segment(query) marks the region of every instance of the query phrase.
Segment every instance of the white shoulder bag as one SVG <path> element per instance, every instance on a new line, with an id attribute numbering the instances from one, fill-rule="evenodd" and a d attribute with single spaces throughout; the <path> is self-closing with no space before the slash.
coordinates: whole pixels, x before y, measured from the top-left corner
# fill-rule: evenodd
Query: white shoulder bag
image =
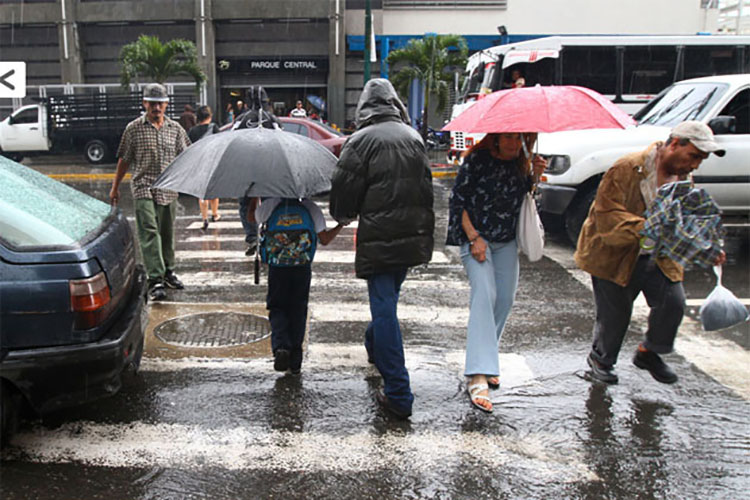
<path id="1" fill-rule="evenodd" d="M 525 254 L 531 262 L 537 261 L 541 259 L 543 255 L 544 239 L 544 227 L 538 214 L 535 201 L 531 192 L 525 194 L 517 223 L 516 239 L 519 250 Z"/>

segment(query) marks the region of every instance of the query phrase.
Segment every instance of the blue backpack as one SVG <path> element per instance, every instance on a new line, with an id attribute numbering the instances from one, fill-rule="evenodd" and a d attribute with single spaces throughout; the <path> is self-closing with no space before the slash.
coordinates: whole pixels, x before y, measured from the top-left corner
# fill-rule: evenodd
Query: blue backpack
<path id="1" fill-rule="evenodd" d="M 263 229 L 260 242 L 260 255 L 263 262 L 273 266 L 287 267 L 309 265 L 313 260 L 317 245 L 317 235 L 310 213 L 299 201 L 285 199 L 275 208 L 266 222 Z"/>

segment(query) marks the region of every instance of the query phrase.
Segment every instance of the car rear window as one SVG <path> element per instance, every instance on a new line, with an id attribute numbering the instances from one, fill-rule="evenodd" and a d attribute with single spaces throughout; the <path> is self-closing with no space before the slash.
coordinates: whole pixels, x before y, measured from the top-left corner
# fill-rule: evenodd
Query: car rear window
<path id="1" fill-rule="evenodd" d="M 0 156 L 0 238 L 7 246 L 18 249 L 42 246 L 69 246 L 74 245 L 99 226 L 110 213 L 110 206 L 100 201 L 24 166 Z"/>

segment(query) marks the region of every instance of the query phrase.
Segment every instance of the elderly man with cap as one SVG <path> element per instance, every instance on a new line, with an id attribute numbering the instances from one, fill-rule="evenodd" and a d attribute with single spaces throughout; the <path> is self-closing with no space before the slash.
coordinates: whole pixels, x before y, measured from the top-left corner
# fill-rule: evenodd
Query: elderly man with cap
<path id="1" fill-rule="evenodd" d="M 577 265 L 592 276 L 596 315 L 593 331 L 593 344 L 587 359 L 592 379 L 611 384 L 619 382 L 614 366 L 631 319 L 634 300 L 642 291 L 650 308 L 647 330 L 634 355 L 633 362 L 637 367 L 648 371 L 657 381 L 669 384 L 677 381 L 677 376 L 659 355 L 672 352 L 674 341 L 685 310 L 685 296 L 682 284 L 683 267 L 666 257 L 651 255 L 642 243 L 641 231 L 645 225 L 644 212 L 656 197 L 658 187 L 667 183 L 685 179 L 712 153 L 723 157 L 724 152 L 715 141 L 711 129 L 703 123 L 688 120 L 675 126 L 666 141 L 652 144 L 646 150 L 621 157 L 604 175 L 579 237 L 575 258 Z M 727 257 L 722 252 L 715 264 L 721 265 Z"/>
<path id="2" fill-rule="evenodd" d="M 118 160 L 116 173 L 110 193 L 111 204 L 117 204 L 119 200 L 119 186 L 125 174 L 132 165 L 133 169 L 131 188 L 134 201 L 137 233 L 148 277 L 149 297 L 155 301 L 164 300 L 166 296 L 165 286 L 174 289 L 184 289 L 182 282 L 175 276 L 174 225 L 178 192 L 151 188 L 152 184 L 173 159 L 191 144 L 183 127 L 177 122 L 165 116 L 169 99 L 165 87 L 159 84 L 149 84 L 144 88 L 143 103 L 145 114 L 129 123 L 124 131 L 117 154 Z"/>

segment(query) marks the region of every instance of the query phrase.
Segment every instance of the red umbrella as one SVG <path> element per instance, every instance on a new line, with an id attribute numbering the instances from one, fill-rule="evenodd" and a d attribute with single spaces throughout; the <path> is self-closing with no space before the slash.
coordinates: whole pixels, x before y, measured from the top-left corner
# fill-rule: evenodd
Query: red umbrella
<path id="1" fill-rule="evenodd" d="M 576 86 L 533 86 L 497 91 L 481 99 L 443 127 L 443 130 L 471 133 L 546 132 L 599 128 L 624 128 L 635 124 L 634 120 L 605 97 L 590 89 Z"/>

